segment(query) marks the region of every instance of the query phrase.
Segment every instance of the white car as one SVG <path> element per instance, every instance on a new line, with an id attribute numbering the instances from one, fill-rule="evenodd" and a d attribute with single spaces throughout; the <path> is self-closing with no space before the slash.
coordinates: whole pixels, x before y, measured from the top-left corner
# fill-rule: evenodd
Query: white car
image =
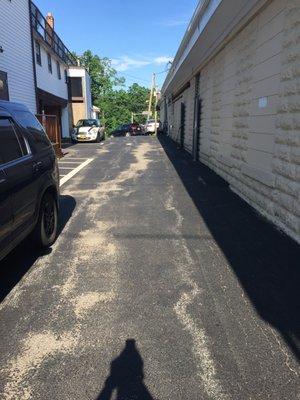
<path id="1" fill-rule="evenodd" d="M 105 138 L 104 128 L 101 125 L 100 121 L 96 119 L 83 119 L 78 121 L 71 133 L 72 142 L 99 142 Z"/>
<path id="2" fill-rule="evenodd" d="M 149 119 L 151 120 L 148 120 L 145 126 L 145 132 L 148 133 L 155 133 L 155 120 L 153 119 Z M 156 122 L 157 131 L 159 131 L 160 127 L 160 123 L 158 122 Z"/>

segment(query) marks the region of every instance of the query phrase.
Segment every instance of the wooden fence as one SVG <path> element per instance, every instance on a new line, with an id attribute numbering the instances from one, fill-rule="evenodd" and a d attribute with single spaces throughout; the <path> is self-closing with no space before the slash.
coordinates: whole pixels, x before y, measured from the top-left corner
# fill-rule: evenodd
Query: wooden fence
<path id="1" fill-rule="evenodd" d="M 61 144 L 60 125 L 57 116 L 53 115 L 37 114 L 36 116 L 39 121 L 43 126 L 49 138 L 52 143 L 56 153 L 58 157 L 62 156 Z"/>

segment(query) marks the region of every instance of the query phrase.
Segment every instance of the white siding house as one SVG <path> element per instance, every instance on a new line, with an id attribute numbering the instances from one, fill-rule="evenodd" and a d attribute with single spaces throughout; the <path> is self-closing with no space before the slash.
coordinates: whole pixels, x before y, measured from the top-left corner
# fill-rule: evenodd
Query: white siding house
<path id="1" fill-rule="evenodd" d="M 20 0 L 16 1 L 1 1 L 0 12 L 0 89 L 0 98 L 23 103 L 34 113 L 36 112 L 36 102 L 35 83 L 31 35 L 29 11 L 29 4 L 28 0 Z M 3 89 L 7 85 L 8 91 Z"/>
<path id="2" fill-rule="evenodd" d="M 95 106 L 93 106 L 92 117 L 92 118 L 97 119 L 101 120 L 100 119 L 101 111 L 99 107 Z"/>
<path id="3" fill-rule="evenodd" d="M 54 27 L 54 19 L 51 13 L 44 17 L 36 6 L 31 1 L 31 16 L 32 32 L 34 44 L 34 57 L 36 76 L 38 113 L 44 115 L 49 115 L 48 120 L 56 116 L 56 130 L 60 137 L 69 137 L 70 127 L 68 102 L 69 103 L 68 69 L 70 65 L 76 65 L 76 60 L 55 32 Z"/>
<path id="4" fill-rule="evenodd" d="M 40 89 L 66 100 L 68 100 L 68 86 L 65 77 L 64 71 L 68 69 L 68 65 L 64 63 L 40 41 L 37 41 L 40 43 L 41 55 L 41 63 L 36 62 L 36 66 L 37 86 Z M 52 70 L 50 73 L 48 66 L 48 54 L 51 58 Z M 58 66 L 60 71 L 58 74 Z"/>
<path id="5" fill-rule="evenodd" d="M 170 136 L 181 144 L 185 149 L 228 181 L 232 189 L 255 208 L 300 243 L 300 49 L 299 45 L 300 29 L 300 1 L 262 0 L 201 0 L 177 53 L 162 90 L 161 115 Z"/>

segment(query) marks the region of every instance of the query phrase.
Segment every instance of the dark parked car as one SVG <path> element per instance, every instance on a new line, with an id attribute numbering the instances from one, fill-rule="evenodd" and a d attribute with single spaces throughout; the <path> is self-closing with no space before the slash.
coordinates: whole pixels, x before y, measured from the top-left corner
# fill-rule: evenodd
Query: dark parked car
<path id="1" fill-rule="evenodd" d="M 144 133 L 144 131 L 141 125 L 137 123 L 131 123 L 130 126 L 130 134 L 133 136 L 143 135 Z"/>
<path id="2" fill-rule="evenodd" d="M 134 136 L 143 134 L 143 131 L 142 126 L 136 123 L 130 123 L 128 124 L 124 124 L 119 127 L 114 131 L 110 134 L 114 137 L 125 136 L 130 136 L 130 135 Z"/>
<path id="3" fill-rule="evenodd" d="M 59 175 L 56 157 L 52 145 L 43 128 L 33 114 L 23 105 L 0 100 L 0 260 L 4 257 L 27 236 L 32 233 L 37 244 L 42 247 L 48 247 L 53 244 L 57 236 L 58 220 Z"/>
<path id="4" fill-rule="evenodd" d="M 110 134 L 114 137 L 121 137 L 130 136 L 130 124 L 124 124 L 120 126 L 115 130 Z"/>

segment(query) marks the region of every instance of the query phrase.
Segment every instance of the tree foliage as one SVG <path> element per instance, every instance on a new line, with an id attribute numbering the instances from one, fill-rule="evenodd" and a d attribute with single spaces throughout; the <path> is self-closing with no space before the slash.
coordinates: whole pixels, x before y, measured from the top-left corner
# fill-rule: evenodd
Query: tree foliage
<path id="1" fill-rule="evenodd" d="M 125 78 L 119 77 L 117 72 L 113 67 L 110 59 L 105 57 L 101 59 L 98 55 L 94 55 L 89 49 L 80 56 L 75 56 L 80 60 L 80 65 L 86 68 L 91 78 L 91 87 L 93 104 L 99 107 L 101 111 L 103 121 L 106 127 L 106 131 L 109 133 L 119 125 L 130 122 L 132 117 L 132 113 L 137 114 L 134 118 L 135 121 L 141 123 L 145 122 L 145 117 L 140 114 L 148 108 L 147 102 L 150 92 L 148 88 L 143 87 L 135 83 L 125 90 Z"/>

